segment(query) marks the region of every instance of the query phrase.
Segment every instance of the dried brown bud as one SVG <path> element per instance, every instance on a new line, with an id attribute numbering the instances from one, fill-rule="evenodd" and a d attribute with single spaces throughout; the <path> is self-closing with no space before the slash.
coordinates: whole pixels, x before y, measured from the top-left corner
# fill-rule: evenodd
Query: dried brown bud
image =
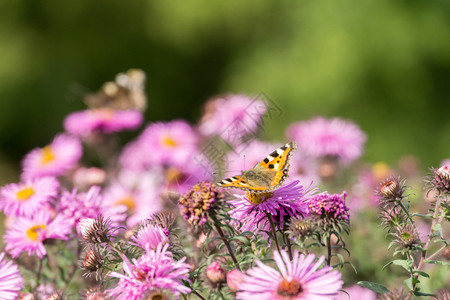
<path id="1" fill-rule="evenodd" d="M 404 198 L 404 194 L 406 187 L 404 186 L 405 180 L 403 180 L 398 176 L 392 176 L 381 183 L 376 191 L 376 195 L 379 197 L 380 201 L 391 202 L 399 201 Z"/>

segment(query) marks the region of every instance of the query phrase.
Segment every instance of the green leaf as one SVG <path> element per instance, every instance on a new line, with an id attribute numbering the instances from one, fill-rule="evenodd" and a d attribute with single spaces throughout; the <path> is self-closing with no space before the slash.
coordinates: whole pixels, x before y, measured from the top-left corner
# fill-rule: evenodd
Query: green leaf
<path id="1" fill-rule="evenodd" d="M 409 289 L 409 290 L 413 290 L 412 277 L 409 278 L 405 280 L 404 281 L 404 282 Z"/>
<path id="2" fill-rule="evenodd" d="M 403 267 L 405 270 L 409 272 L 411 267 L 411 265 L 409 261 L 405 260 L 395 260 L 391 262 L 395 265 L 397 265 Z"/>
<path id="3" fill-rule="evenodd" d="M 390 292 L 389 291 L 386 287 L 378 283 L 367 281 L 361 281 L 357 282 L 357 284 L 363 287 L 365 287 L 377 293 L 382 293 L 380 294 L 386 293 Z"/>
<path id="4" fill-rule="evenodd" d="M 448 262 L 441 261 L 431 260 L 425 260 L 425 263 L 436 264 L 438 264 L 446 266 L 450 266 L 450 263 Z"/>
<path id="5" fill-rule="evenodd" d="M 416 217 L 414 216 L 425 218 L 432 218 L 433 216 L 433 214 L 426 214 L 415 213 L 411 214 L 412 217 Z"/>
<path id="6" fill-rule="evenodd" d="M 431 278 L 430 277 L 426 272 L 415 270 L 417 271 L 415 271 L 412 273 L 419 274 L 419 275 L 427 278 Z"/>
<path id="7" fill-rule="evenodd" d="M 433 297 L 437 299 L 436 295 L 430 293 L 426 293 L 418 291 L 415 291 L 414 294 L 416 296 L 426 296 Z"/>
<path id="8" fill-rule="evenodd" d="M 391 262 L 389 262 L 385 265 L 382 267 L 382 271 L 383 270 L 389 266 L 393 264 L 392 260 Z"/>

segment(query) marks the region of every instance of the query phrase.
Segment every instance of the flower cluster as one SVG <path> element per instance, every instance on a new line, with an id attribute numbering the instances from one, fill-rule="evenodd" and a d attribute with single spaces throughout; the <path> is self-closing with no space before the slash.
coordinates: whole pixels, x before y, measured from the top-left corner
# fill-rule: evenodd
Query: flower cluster
<path id="1" fill-rule="evenodd" d="M 201 226 L 208 221 L 208 214 L 215 211 L 213 210 L 219 206 L 224 197 L 223 192 L 212 183 L 208 182 L 202 182 L 192 187 L 187 193 L 180 197 L 178 201 L 180 209 L 180 212 L 185 220 L 187 220 L 189 224 Z"/>
<path id="2" fill-rule="evenodd" d="M 320 224 L 326 227 L 332 226 L 336 225 L 340 223 L 349 224 L 350 222 L 349 209 L 345 203 L 346 192 L 340 195 L 338 194 L 334 194 L 330 195 L 327 191 L 313 196 L 308 203 L 308 213 Z"/>

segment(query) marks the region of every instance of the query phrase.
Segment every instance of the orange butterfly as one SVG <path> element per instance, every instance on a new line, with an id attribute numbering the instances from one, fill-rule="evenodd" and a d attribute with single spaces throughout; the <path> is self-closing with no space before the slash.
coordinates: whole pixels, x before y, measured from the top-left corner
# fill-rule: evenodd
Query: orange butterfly
<path id="1" fill-rule="evenodd" d="M 225 187 L 236 188 L 253 193 L 257 193 L 270 192 L 278 188 L 288 176 L 289 166 L 290 168 L 289 161 L 291 155 L 297 148 L 296 142 L 291 142 L 282 146 L 271 153 L 268 156 L 258 163 L 251 169 L 246 171 L 242 171 L 241 175 L 238 175 L 227 178 L 217 183 L 218 186 Z"/>

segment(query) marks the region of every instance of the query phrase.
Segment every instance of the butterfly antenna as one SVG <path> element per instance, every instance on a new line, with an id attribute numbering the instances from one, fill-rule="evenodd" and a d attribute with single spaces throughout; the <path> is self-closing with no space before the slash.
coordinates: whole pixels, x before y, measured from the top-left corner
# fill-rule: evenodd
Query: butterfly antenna
<path id="1" fill-rule="evenodd" d="M 246 170 L 245 166 L 246 164 L 246 156 L 244 153 L 243 157 L 244 161 L 244 166 L 243 170 Z"/>

